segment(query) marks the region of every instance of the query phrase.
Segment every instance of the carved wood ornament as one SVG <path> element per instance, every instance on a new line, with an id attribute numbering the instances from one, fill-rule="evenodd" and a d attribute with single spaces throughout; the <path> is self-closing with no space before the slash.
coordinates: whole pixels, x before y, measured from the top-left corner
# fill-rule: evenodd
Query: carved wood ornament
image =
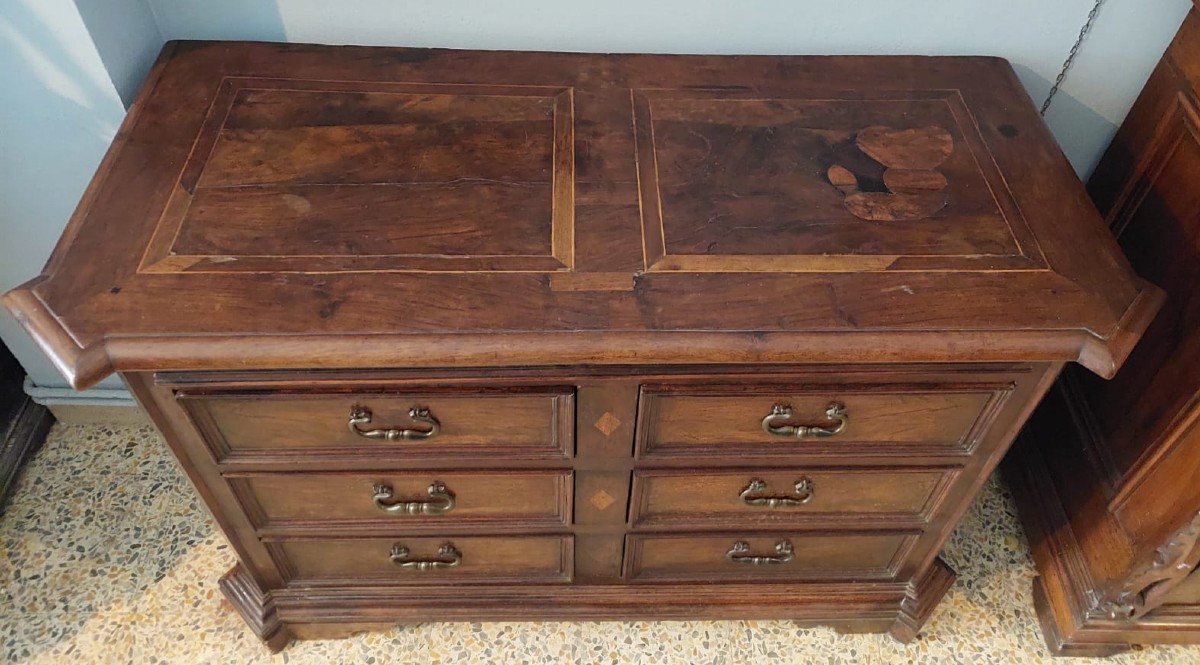
<path id="1" fill-rule="evenodd" d="M 844 207 L 858 218 L 873 221 L 906 221 L 927 218 L 941 210 L 949 202 L 945 191 L 949 181 L 936 169 L 953 153 L 953 140 L 949 132 L 937 126 L 901 130 L 883 126 L 872 126 L 858 132 L 853 144 L 854 150 L 841 149 L 826 174 L 830 182 L 844 194 Z"/>
<path id="2" fill-rule="evenodd" d="M 1115 590 L 1095 599 L 1093 612 L 1113 620 L 1129 620 L 1138 619 L 1159 606 L 1168 592 L 1191 573 L 1200 558 L 1200 548 L 1196 545 L 1200 537 L 1200 513 L 1197 513 L 1188 524 L 1174 534 L 1168 542 L 1156 549 L 1154 556 L 1149 562 L 1136 569 L 1126 582 Z"/>

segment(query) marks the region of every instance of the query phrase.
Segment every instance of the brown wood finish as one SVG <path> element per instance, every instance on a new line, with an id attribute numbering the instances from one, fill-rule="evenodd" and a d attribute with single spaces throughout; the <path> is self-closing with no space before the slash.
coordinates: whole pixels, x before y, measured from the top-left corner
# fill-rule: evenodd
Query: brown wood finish
<path id="1" fill-rule="evenodd" d="M 999 59 L 662 56 L 479 52 L 205 42 L 169 43 L 43 276 L 6 299 L 78 387 L 111 372 L 166 369 L 324 367 L 794 361 L 797 347 L 812 362 L 1079 360 L 1104 375 L 1113 374 L 1157 305 L 1157 292 L 1133 276 L 1007 64 Z M 915 122 L 949 132 L 953 151 L 939 169 L 948 179 L 949 204 L 927 219 L 878 224 L 851 215 L 819 166 L 841 158 L 837 147 L 861 131 Z M 627 287 L 590 291 L 551 288 L 557 273 L 633 276 Z M 236 230 L 285 209 L 307 216 L 280 235 Z M 400 210 L 422 207 L 411 223 L 359 213 L 404 192 Z M 454 211 L 464 205 L 487 217 L 490 246 Z M 218 210 L 230 210 L 243 220 L 203 241 Z M 370 244 L 360 248 L 335 229 L 351 218 Z M 441 208 L 419 206 L 436 192 Z M 502 220 L 527 215 L 532 227 Z"/>
<path id="2" fill-rule="evenodd" d="M 227 477 L 244 498 L 244 505 L 264 536 L 287 534 L 321 535 L 344 530 L 372 533 L 401 532 L 437 528 L 462 530 L 467 527 L 498 529 L 565 528 L 570 524 L 571 474 L 567 471 L 500 470 L 492 472 L 434 471 L 414 473 L 392 473 L 261 474 Z M 429 486 L 441 483 L 454 500 L 453 508 L 438 514 L 409 514 L 381 509 L 375 502 L 376 487 L 385 486 L 392 496 L 383 501 L 384 505 L 401 501 L 430 501 Z"/>
<path id="3" fill-rule="evenodd" d="M 1035 581 L 1035 600 L 1048 645 L 1057 653 L 1076 656 L 1114 653 L 1134 644 L 1165 642 L 1200 643 L 1200 596 L 1194 572 L 1200 553 L 1200 371 L 1200 198 L 1196 184 L 1200 176 L 1200 16 L 1194 8 L 1147 84 L 1089 183 L 1089 189 L 1137 270 L 1167 291 L 1167 302 L 1124 367 L 1111 382 L 1097 381 L 1081 372 L 1068 371 L 1030 423 L 1006 470 L 1016 493 L 1040 575 Z"/>
<path id="4" fill-rule="evenodd" d="M 993 407 L 1007 397 L 1012 385 L 984 386 L 901 386 L 864 383 L 826 386 L 748 385 L 644 386 L 639 411 L 642 427 L 638 443 L 642 456 L 705 451 L 737 457 L 749 451 L 793 455 L 824 447 L 822 439 L 795 440 L 766 433 L 760 423 L 776 403 L 793 408 L 795 424 L 820 426 L 827 424 L 826 410 L 832 403 L 844 406 L 849 422 L 831 445 L 844 452 L 861 452 L 884 443 L 894 448 L 945 454 L 968 452 L 987 423 L 979 422 L 993 415 Z"/>
<path id="5" fill-rule="evenodd" d="M 877 534 L 838 533 L 833 534 L 785 531 L 771 534 L 735 532 L 698 536 L 678 534 L 662 535 L 627 535 L 625 559 L 626 576 L 630 581 L 681 580 L 711 582 L 718 581 L 839 578 L 844 579 L 893 579 L 898 563 L 915 539 L 911 535 L 891 533 Z M 776 547 L 781 543 L 789 544 L 793 552 L 789 560 L 781 563 L 746 564 L 731 560 L 726 554 L 739 542 L 747 545 L 745 555 L 782 559 Z"/>
<path id="6" fill-rule="evenodd" d="M 573 438 L 572 390 L 568 388 L 513 388 L 491 387 L 469 391 L 413 392 L 399 395 L 362 393 L 335 395 L 301 393 L 277 395 L 229 394 L 178 395 L 213 443 L 218 460 L 244 453 L 309 454 L 348 449 L 361 453 L 392 447 L 401 448 L 405 457 L 477 452 L 491 455 L 518 454 L 569 457 Z M 409 411 L 414 408 L 424 408 L 441 424 L 437 438 L 429 440 L 370 440 L 351 432 L 347 423 L 354 408 L 368 409 L 372 421 L 358 426 L 363 430 L 395 428 L 428 429 L 428 425 L 412 420 Z"/>
<path id="7" fill-rule="evenodd" d="M 720 57 L 484 52 L 177 41 L 166 48 L 43 275 L 5 296 L 5 302 L 77 387 L 118 370 L 161 430 L 240 560 L 221 588 L 255 633 L 275 650 L 294 638 L 326 637 L 403 622 L 434 620 L 780 618 L 913 639 L 955 577 L 937 554 L 970 501 L 1065 363 L 1076 360 L 1106 377 L 1117 370 L 1159 304 L 1160 293 L 1133 274 L 1005 62 L 988 58 Z M 773 493 L 796 483 L 806 473 L 816 494 L 801 506 L 746 506 L 739 495 L 753 478 Z M 380 491 L 391 501 L 455 495 L 445 514 L 385 514 L 374 504 Z M 825 428 L 802 437 L 767 434 L 762 418 L 784 402 L 793 409 L 783 426 Z M 791 544 L 778 563 L 737 561 L 771 554 L 782 539 Z M 364 437 L 349 428 L 414 431 Z"/>
<path id="8" fill-rule="evenodd" d="M 572 576 L 572 541 L 570 536 L 526 536 L 505 537 L 442 536 L 436 537 L 402 537 L 383 539 L 272 541 L 269 546 L 278 556 L 281 568 L 288 571 L 288 580 L 293 583 L 338 585 L 363 584 L 371 586 L 523 582 L 569 582 Z M 411 550 L 409 556 L 415 560 L 437 560 L 439 548 L 448 543 L 461 553 L 461 563 L 451 568 L 422 570 L 404 568 L 393 563 L 391 553 L 394 546 L 401 545 Z"/>
<path id="9" fill-rule="evenodd" d="M 706 470 L 641 470 L 634 473 L 630 521 L 634 527 L 652 529 L 719 527 L 723 524 L 741 524 L 758 527 L 770 525 L 872 525 L 878 528 L 922 527 L 955 474 L 955 469 L 830 469 L 819 467 L 773 468 L 713 472 Z M 741 497 L 756 479 L 764 484 L 764 489 L 753 492 L 748 496 L 781 497 L 804 503 L 775 506 L 749 504 Z M 808 491 L 796 490 L 801 483 L 808 483 Z"/>

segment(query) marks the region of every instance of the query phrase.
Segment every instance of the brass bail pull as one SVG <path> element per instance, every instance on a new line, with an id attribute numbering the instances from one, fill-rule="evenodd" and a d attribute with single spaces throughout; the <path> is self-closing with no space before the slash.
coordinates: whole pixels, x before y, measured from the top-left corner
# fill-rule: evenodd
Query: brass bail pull
<path id="1" fill-rule="evenodd" d="M 726 558 L 732 562 L 747 565 L 773 565 L 789 563 L 794 557 L 794 549 L 792 543 L 785 539 L 777 542 L 773 555 L 758 555 L 750 553 L 749 544 L 743 541 L 735 542 L 731 548 L 726 552 Z"/>
<path id="2" fill-rule="evenodd" d="M 393 564 L 403 569 L 421 572 L 433 570 L 450 568 L 460 565 L 462 561 L 462 553 L 450 543 L 444 543 L 433 558 L 421 559 L 411 557 L 409 549 L 398 542 L 392 547 L 389 558 Z"/>
<path id="3" fill-rule="evenodd" d="M 817 438 L 830 437 L 840 433 L 846 428 L 849 418 L 844 406 L 836 402 L 831 402 L 827 407 L 824 415 L 830 424 L 814 425 L 791 425 L 786 423 L 793 420 L 794 414 L 792 407 L 787 404 L 775 404 L 772 408 L 770 413 L 762 419 L 761 426 L 764 432 L 774 436 L 792 438 Z"/>
<path id="4" fill-rule="evenodd" d="M 767 493 L 767 483 L 760 479 L 752 479 L 746 487 L 740 492 L 739 496 L 745 505 L 772 508 L 800 506 L 810 501 L 814 495 L 814 487 L 812 481 L 805 476 L 795 482 L 793 494 L 775 495 Z"/>
<path id="5" fill-rule="evenodd" d="M 377 508 L 390 514 L 411 515 L 434 515 L 447 513 L 455 507 L 455 494 L 439 481 L 435 481 L 427 488 L 428 500 L 395 500 L 395 494 L 392 486 L 385 484 L 376 484 L 373 488 L 373 501 Z"/>
<path id="6" fill-rule="evenodd" d="M 410 409 L 408 415 L 413 421 L 429 426 L 425 429 L 389 428 L 363 429 L 359 426 L 371 424 L 373 413 L 367 407 L 355 406 L 351 409 L 348 426 L 351 432 L 358 436 L 366 438 L 391 441 L 429 439 L 437 435 L 440 431 L 440 422 L 432 416 L 428 409 L 417 407 Z"/>

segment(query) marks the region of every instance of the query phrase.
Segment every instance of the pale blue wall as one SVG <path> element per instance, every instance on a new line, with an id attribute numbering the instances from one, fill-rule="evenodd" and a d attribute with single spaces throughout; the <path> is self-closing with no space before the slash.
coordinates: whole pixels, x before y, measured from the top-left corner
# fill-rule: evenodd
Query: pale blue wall
<path id="1" fill-rule="evenodd" d="M 127 108 L 131 104 L 164 41 L 151 7 L 146 0 L 76 0 L 77 7 L 95 47 L 111 78 L 113 85 Z"/>
<path id="2" fill-rule="evenodd" d="M 124 107 L 72 0 L 0 0 L 0 290 L 6 290 L 38 274 L 124 116 Z M 6 312 L 0 311 L 0 335 L 36 382 L 47 385 L 64 385 L 60 375 Z"/>
<path id="3" fill-rule="evenodd" d="M 269 41 L 289 41 L 282 24 L 279 8 L 274 0 L 146 0 L 152 8 L 163 35 L 168 39 L 215 39 Z M 339 8 L 353 10 L 357 0 L 344 0 L 329 3 L 331 11 L 335 11 Z M 393 7 L 385 9 L 389 12 L 407 11 L 404 0 L 400 0 Z M 439 3 L 429 3 L 424 9 L 434 11 L 440 11 Z M 293 5 L 292 0 L 278 0 L 280 6 Z"/>
<path id="4" fill-rule="evenodd" d="M 826 0 L 618 0 L 575 2 L 560 0 L 439 0 L 74 0 L 0 0 L 0 182 L 0 288 L 10 287 L 38 272 L 120 121 L 122 100 L 129 103 L 164 39 L 252 39 L 274 41 L 576 51 L 787 54 L 844 53 L 988 54 L 1009 58 L 1031 94 L 1040 104 L 1094 0 L 859 0 L 833 3 Z M 1096 26 L 1047 121 L 1080 174 L 1089 173 L 1191 4 L 1190 0 L 1106 0 Z M 40 384 L 63 384 L 10 319 L 0 315 L 0 333 Z"/>
<path id="5" fill-rule="evenodd" d="M 1027 88 L 1040 104 L 1094 0 L 861 0 L 833 2 L 826 0 L 617 0 L 577 2 L 558 0 L 441 0 L 435 3 L 406 0 L 149 0 L 167 39 L 251 38 L 278 41 L 455 47 L 462 48 L 639 52 L 776 54 L 839 53 L 987 54 L 1012 60 Z M 1192 3 L 1188 0 L 1106 0 L 1092 35 L 1047 122 L 1081 175 L 1088 175 Z"/>

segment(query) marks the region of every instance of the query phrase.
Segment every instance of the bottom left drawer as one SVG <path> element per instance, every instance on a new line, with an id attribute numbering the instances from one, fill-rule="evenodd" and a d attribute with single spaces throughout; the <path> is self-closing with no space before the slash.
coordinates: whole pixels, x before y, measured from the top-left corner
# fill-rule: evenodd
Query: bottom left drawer
<path id="1" fill-rule="evenodd" d="M 539 535 L 535 536 L 489 536 L 340 539 L 336 540 L 282 540 L 269 543 L 270 547 L 291 583 L 347 585 L 358 583 L 380 584 L 481 583 L 570 582 L 573 574 L 573 535 Z"/>

